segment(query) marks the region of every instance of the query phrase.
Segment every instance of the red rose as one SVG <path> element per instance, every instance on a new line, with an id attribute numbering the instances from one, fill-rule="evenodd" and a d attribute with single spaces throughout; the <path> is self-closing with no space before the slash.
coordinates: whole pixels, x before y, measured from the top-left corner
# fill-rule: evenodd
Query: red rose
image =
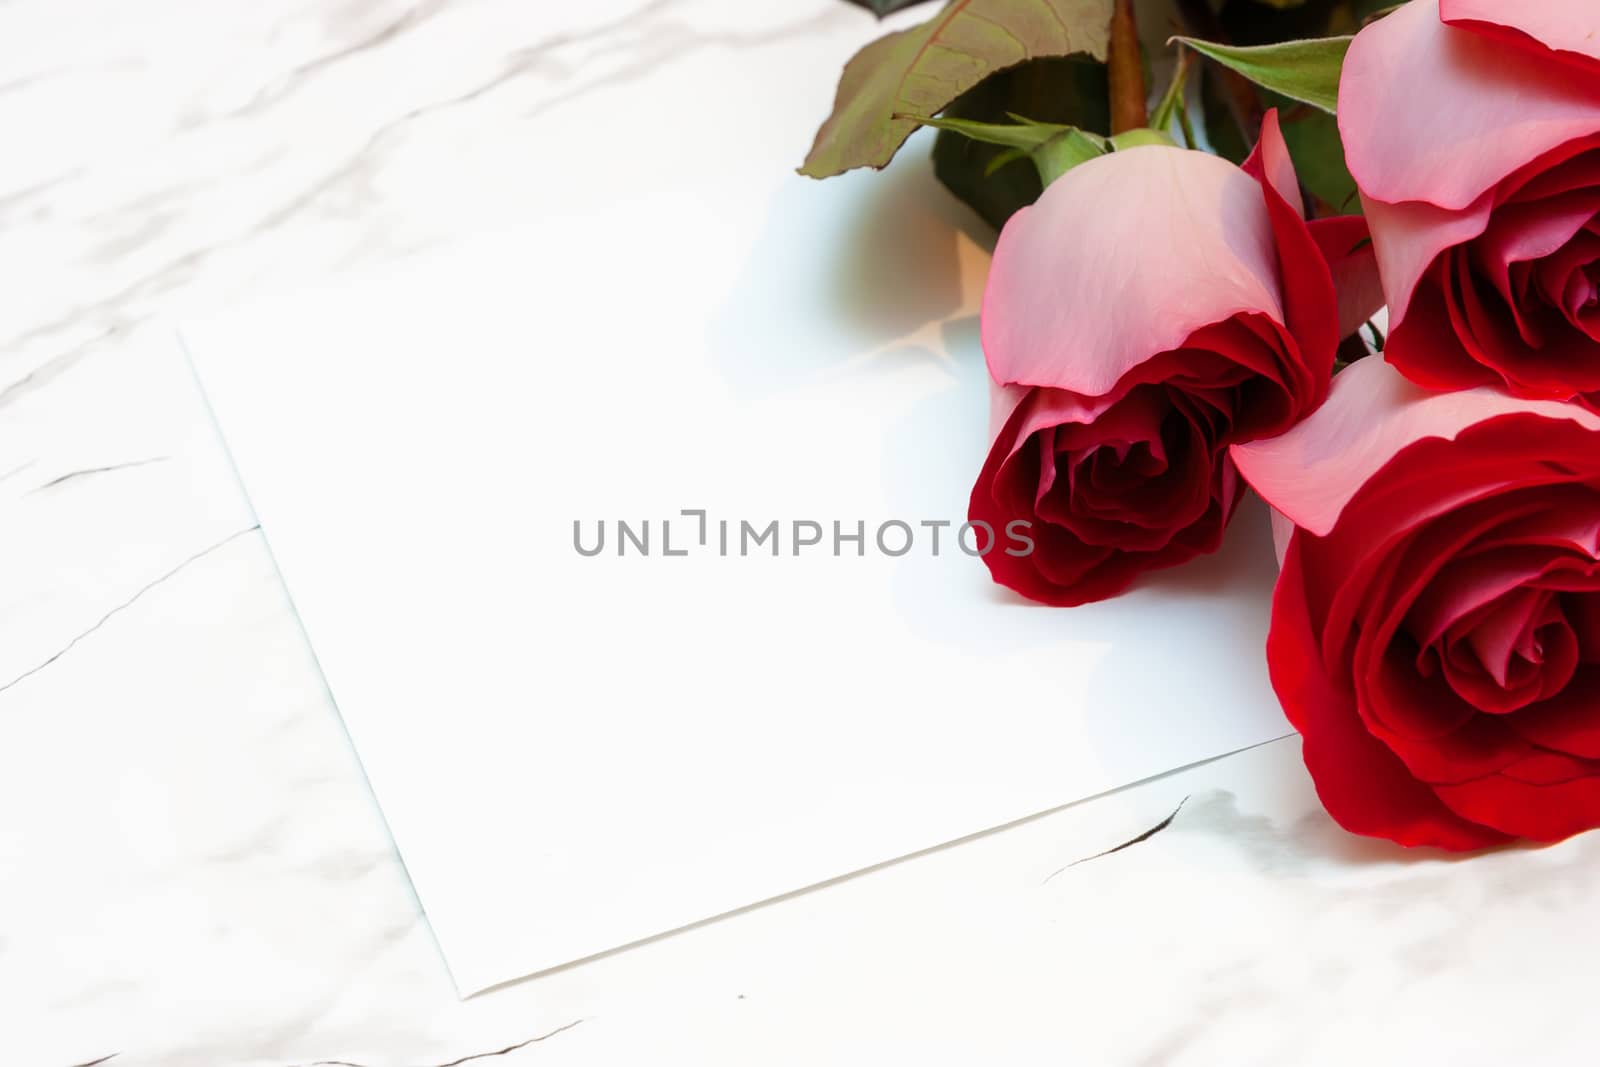
<path id="1" fill-rule="evenodd" d="M 1418 384 L 1441 389 L 1500 383 L 1519 396 L 1600 401 L 1600 5 L 1593 0 L 1416 0 L 1360 32 L 1349 50 L 1340 83 L 1339 122 L 1350 170 L 1360 187 L 1389 298 L 1391 331 L 1385 357 Z"/>
<path id="2" fill-rule="evenodd" d="M 1453 393 L 1425 393 L 1378 359 L 1367 359 L 1339 374 L 1324 407 L 1280 438 L 1233 449 L 1241 475 L 1292 525 L 1274 598 L 1268 652 L 1272 681 L 1291 722 L 1303 735 L 1305 760 L 1328 812 L 1348 830 L 1409 844 L 1468 850 L 1520 837 L 1550 842 L 1600 825 L 1600 417 L 1574 403 L 1516 399 L 1494 386 Z"/>
<path id="3" fill-rule="evenodd" d="M 995 253 L 982 311 L 982 340 L 995 391 L 995 440 L 971 496 L 969 518 L 998 532 L 1028 522 L 1035 547 L 1026 557 L 994 550 L 985 557 L 996 581 L 1038 601 L 1069 606 L 1115 595 L 1144 571 L 1174 565 L 1217 548 L 1243 489 L 1226 451 L 1231 443 L 1281 432 L 1317 406 L 1326 393 L 1341 325 L 1330 268 L 1317 247 L 1322 240 L 1335 260 L 1360 264 L 1367 230 L 1359 219 L 1332 219 L 1309 226 L 1274 113 L 1265 122 L 1261 143 L 1244 170 L 1204 153 L 1154 145 L 1115 152 L 1073 168 L 1006 224 Z M 1364 317 L 1356 299 L 1348 310 L 1347 331 Z"/>

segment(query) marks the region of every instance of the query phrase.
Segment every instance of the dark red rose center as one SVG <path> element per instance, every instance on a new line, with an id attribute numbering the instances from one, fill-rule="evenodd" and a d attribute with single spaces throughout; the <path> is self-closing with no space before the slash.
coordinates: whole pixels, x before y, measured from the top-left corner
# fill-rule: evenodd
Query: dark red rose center
<path id="1" fill-rule="evenodd" d="M 1571 680 L 1579 661 L 1579 640 L 1564 607 L 1567 595 L 1535 588 L 1522 587 L 1454 621 L 1439 639 L 1422 649 L 1417 656 L 1418 669 L 1427 677 L 1439 672 L 1457 695 L 1483 712 L 1505 714 L 1560 693 Z"/>
<path id="2" fill-rule="evenodd" d="M 1592 311 L 1600 300 L 1600 288 L 1595 281 L 1600 274 L 1600 237 L 1593 229 L 1597 224 L 1592 218 L 1570 242 L 1548 257 L 1533 262 L 1512 264 L 1510 274 L 1515 289 L 1523 294 L 1522 319 L 1542 337 L 1558 316 L 1562 325 L 1578 330 L 1592 340 L 1600 341 L 1600 320 Z M 1538 309 L 1528 307 L 1530 295 L 1536 296 L 1547 310 L 1541 315 Z"/>
<path id="3" fill-rule="evenodd" d="M 1080 604 L 1119 593 L 1143 572 L 1172 566 L 1217 548 L 1245 489 L 1227 452 L 1233 442 L 1281 432 L 1294 422 L 1315 386 L 1293 337 L 1265 315 L 1242 314 L 1194 332 L 1182 347 L 1155 355 L 1126 375 L 1106 397 L 1088 398 L 1063 390 L 1033 386 L 998 433 L 972 495 L 969 515 L 999 531 L 1018 519 L 1029 523 L 1037 548 L 1023 559 L 992 552 L 984 559 L 997 580 L 1034 599 L 1057 604 Z"/>
<path id="4" fill-rule="evenodd" d="M 1067 424 L 1040 431 L 1034 438 L 1039 457 L 1037 516 L 1069 530 L 1087 544 L 1130 549 L 1154 550 L 1169 542 L 1174 532 L 1200 519 L 1212 503 L 1213 438 L 1166 386 L 1146 385 L 1134 389 L 1093 424 Z"/>
<path id="5" fill-rule="evenodd" d="M 1449 388 L 1501 380 L 1521 395 L 1565 399 L 1577 394 L 1600 393 L 1600 138 L 1590 138 L 1562 148 L 1506 180 L 1498 191 L 1483 234 L 1439 255 L 1421 281 L 1396 339 L 1406 348 L 1408 364 L 1428 383 Z M 1477 372 L 1464 378 L 1447 346 L 1418 346 L 1409 338 L 1453 336 Z"/>

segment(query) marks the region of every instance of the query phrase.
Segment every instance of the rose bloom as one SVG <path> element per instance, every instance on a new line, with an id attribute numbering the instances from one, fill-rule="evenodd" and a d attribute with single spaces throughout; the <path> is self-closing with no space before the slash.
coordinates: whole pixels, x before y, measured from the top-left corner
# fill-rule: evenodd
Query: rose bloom
<path id="1" fill-rule="evenodd" d="M 1444 394 L 1422 390 L 1378 359 L 1366 359 L 1338 374 L 1326 405 L 1280 438 L 1235 447 L 1240 473 L 1276 510 L 1287 541 L 1274 597 L 1267 653 L 1273 685 L 1292 724 L 1302 733 L 1304 758 L 1328 812 L 1351 832 L 1462 851 L 1521 837 L 1550 842 L 1600 825 L 1600 416 L 1575 403 L 1514 398 L 1497 386 Z"/>
<path id="2" fill-rule="evenodd" d="M 1518 396 L 1600 400 L 1600 3 L 1589 0 L 1416 0 L 1361 31 L 1348 53 L 1341 81 L 1338 118 L 1349 166 L 1361 190 L 1390 307 L 1391 334 L 1384 356 L 1414 382 L 1440 390 L 1500 382 Z"/>
<path id="3" fill-rule="evenodd" d="M 996 581 L 1036 601 L 1071 606 L 1122 592 L 1141 572 L 1175 565 L 1216 548 L 1244 488 L 1226 452 L 1231 443 L 1281 432 L 1319 404 L 1326 393 L 1341 326 L 1334 283 L 1318 242 L 1352 276 L 1370 253 L 1363 221 L 1339 218 L 1308 226 L 1276 114 L 1269 114 L 1256 152 L 1243 170 L 1213 155 L 1161 146 L 1137 147 L 1104 155 L 1069 171 L 1004 226 L 993 260 L 982 307 L 982 343 L 995 388 L 992 449 L 972 492 L 969 517 L 998 531 L 1028 521 L 1036 549 L 1026 556 L 991 551 L 985 558 Z M 1363 317 L 1352 303 L 1348 330 Z"/>

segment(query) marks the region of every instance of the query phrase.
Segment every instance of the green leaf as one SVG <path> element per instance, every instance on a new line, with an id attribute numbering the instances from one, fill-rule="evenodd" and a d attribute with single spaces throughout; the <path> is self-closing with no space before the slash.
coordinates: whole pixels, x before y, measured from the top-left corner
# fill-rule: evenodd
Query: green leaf
<path id="1" fill-rule="evenodd" d="M 1017 149 L 1031 154 L 1056 136 L 1073 131 L 1072 127 L 1050 123 L 1028 121 L 1019 119 L 1008 123 L 995 123 L 956 118 L 932 118 L 921 120 L 923 124 L 942 130 L 948 130 L 985 143 Z"/>
<path id="2" fill-rule="evenodd" d="M 990 178 L 1006 166 L 1014 161 L 1028 158 L 1028 153 L 1015 149 L 996 153 L 983 168 L 983 177 Z"/>
<path id="3" fill-rule="evenodd" d="M 1243 47 L 1217 44 L 1184 37 L 1174 38 L 1217 62 L 1236 71 L 1259 85 L 1332 114 L 1336 110 L 1340 69 L 1352 38 L 1343 36 L 1281 42 L 1276 44 Z"/>
<path id="4" fill-rule="evenodd" d="M 1068 127 L 1046 141 L 1030 155 L 1039 173 L 1042 185 L 1046 186 L 1074 167 L 1105 153 L 1106 149 L 1105 142 L 1096 135 L 1091 135 L 1072 127 Z"/>
<path id="5" fill-rule="evenodd" d="M 995 123 L 949 118 L 924 119 L 924 124 L 946 131 L 959 134 L 983 143 L 1005 147 L 1011 151 L 1000 156 L 1003 162 L 1025 155 L 1034 162 L 1043 186 L 1047 186 L 1070 169 L 1110 151 L 1120 151 L 1147 145 L 1175 146 L 1175 142 L 1164 132 L 1149 128 L 1136 128 L 1108 138 L 1065 125 L 1033 121 L 1013 115 L 1011 123 Z"/>
<path id="6" fill-rule="evenodd" d="M 1059 125 L 1100 132 L 1108 129 L 1109 111 L 1107 79 L 1105 65 L 1081 56 L 1034 61 L 998 74 L 962 96 L 946 110 L 945 117 L 1000 123 L 1012 121 L 1017 114 Z M 939 131 L 932 152 L 936 177 L 957 197 L 998 230 L 1013 212 L 1037 199 L 1043 187 L 1035 162 L 1023 151 L 975 141 L 955 132 Z"/>
<path id="7" fill-rule="evenodd" d="M 1184 94 L 1190 67 L 1190 52 L 1181 48 L 1167 89 L 1151 115 L 1149 124 L 1151 128 L 1168 132 L 1174 119 L 1186 120 Z"/>
<path id="8" fill-rule="evenodd" d="M 1085 53 L 1102 60 L 1105 56 L 1113 0 L 952 0 L 931 22 L 886 36 L 866 46 L 849 61 L 842 75 L 831 114 L 823 124 L 799 173 L 822 179 L 860 166 L 885 167 L 919 122 L 940 113 L 961 95 L 994 73 L 1037 58 Z"/>
<path id="9" fill-rule="evenodd" d="M 1015 122 L 1001 124 L 954 118 L 938 118 L 923 120 L 926 125 L 961 135 L 983 143 L 1005 147 L 1031 159 L 1039 175 L 1042 186 L 1047 185 L 1073 167 L 1105 153 L 1109 144 L 1104 138 L 1067 125 L 1038 122 L 1017 117 Z M 1002 154 L 999 158 L 1008 163 L 1018 155 Z"/>
<path id="10" fill-rule="evenodd" d="M 1173 139 L 1163 131 L 1143 127 L 1128 130 L 1109 139 L 1113 151 L 1121 151 L 1146 145 L 1175 146 Z"/>

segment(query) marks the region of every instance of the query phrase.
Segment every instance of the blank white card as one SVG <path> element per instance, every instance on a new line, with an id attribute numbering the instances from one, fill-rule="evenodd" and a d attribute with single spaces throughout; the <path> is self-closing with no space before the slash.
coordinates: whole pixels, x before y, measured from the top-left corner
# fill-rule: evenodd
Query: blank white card
<path id="1" fill-rule="evenodd" d="M 1263 512 L 1247 507 L 1222 555 L 1157 579 L 1118 601 L 1069 611 L 1030 605 L 999 589 L 956 537 L 987 444 L 988 398 L 975 316 L 984 254 L 954 230 L 923 237 L 941 281 L 851 271 L 834 220 L 859 217 L 861 182 L 820 186 L 794 177 L 779 192 L 641 200 L 412 263 L 359 285 L 292 298 L 185 329 L 185 341 L 293 600 L 459 988 L 465 995 L 1286 733 L 1261 654 L 1275 565 Z"/>

